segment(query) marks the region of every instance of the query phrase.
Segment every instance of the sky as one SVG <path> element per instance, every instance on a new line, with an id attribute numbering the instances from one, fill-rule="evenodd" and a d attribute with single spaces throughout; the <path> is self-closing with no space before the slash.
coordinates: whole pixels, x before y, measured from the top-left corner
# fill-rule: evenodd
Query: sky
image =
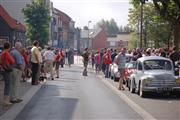
<path id="1" fill-rule="evenodd" d="M 118 26 L 125 26 L 128 22 L 128 12 L 130 7 L 129 2 L 129 0 L 50 0 L 53 2 L 53 6 L 61 11 L 65 13 L 72 18 L 73 21 L 75 21 L 75 26 L 83 28 L 84 26 L 88 26 L 88 21 L 92 21 L 91 22 L 89 25 L 90 29 L 91 28 L 98 22 L 103 19 L 108 20 L 110 20 L 112 17 L 117 22 Z"/>

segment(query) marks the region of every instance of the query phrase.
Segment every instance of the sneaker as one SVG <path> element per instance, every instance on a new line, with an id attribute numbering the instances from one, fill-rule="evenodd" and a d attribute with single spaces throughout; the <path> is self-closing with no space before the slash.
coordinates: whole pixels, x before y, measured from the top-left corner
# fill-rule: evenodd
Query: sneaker
<path id="1" fill-rule="evenodd" d="M 3 104 L 6 105 L 12 105 L 13 103 L 12 102 L 4 101 Z"/>
<path id="2" fill-rule="evenodd" d="M 51 78 L 51 80 L 54 80 L 54 78 Z"/>
<path id="3" fill-rule="evenodd" d="M 19 103 L 23 101 L 23 99 L 19 99 L 21 98 L 15 100 L 11 100 L 11 103 Z"/>
<path id="4" fill-rule="evenodd" d="M 60 77 L 55 77 L 58 78 Z"/>

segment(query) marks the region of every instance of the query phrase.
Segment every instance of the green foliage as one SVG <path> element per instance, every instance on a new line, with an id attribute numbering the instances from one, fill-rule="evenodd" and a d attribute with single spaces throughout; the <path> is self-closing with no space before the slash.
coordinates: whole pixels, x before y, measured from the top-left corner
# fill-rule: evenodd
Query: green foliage
<path id="1" fill-rule="evenodd" d="M 49 28 L 50 17 L 49 12 L 49 8 L 44 1 L 45 0 L 34 0 L 32 3 L 27 5 L 25 9 L 23 9 L 24 16 L 27 29 L 27 33 L 26 33 L 28 38 L 31 42 L 31 44 L 34 40 L 38 40 L 40 43 L 40 44 L 42 47 L 47 44 L 49 37 L 49 32 L 48 28 Z"/>
<path id="2" fill-rule="evenodd" d="M 133 32 L 133 29 L 129 26 L 128 25 L 126 26 L 122 27 L 124 26 L 120 26 L 119 31 L 120 32 L 129 32 L 127 33 Z"/>
<path id="3" fill-rule="evenodd" d="M 132 49 L 137 47 L 138 42 L 137 33 L 133 32 L 130 34 L 130 39 L 128 43 L 128 48 Z"/>
<path id="4" fill-rule="evenodd" d="M 144 13 L 143 18 L 143 46 L 148 47 L 162 47 L 166 44 L 168 44 L 168 40 L 170 39 L 171 33 L 171 25 L 165 20 L 161 17 L 155 9 L 154 5 L 152 3 L 148 3 L 144 5 L 144 10 L 143 8 Z M 137 31 L 135 32 L 139 33 L 140 25 L 140 6 L 137 7 L 132 9 L 130 9 L 129 16 L 129 26 L 130 26 Z M 136 34 L 138 35 L 140 34 Z"/>
<path id="5" fill-rule="evenodd" d="M 170 31 L 174 39 L 173 43 L 178 47 L 176 48 L 180 48 L 180 39 L 179 41 L 180 37 L 180 0 L 152 0 L 152 1 L 154 8 L 157 12 L 160 17 L 164 19 L 164 21 L 168 21 L 171 26 L 171 31 Z M 132 3 L 135 8 L 140 5 L 140 0 L 131 0 L 131 5 Z"/>
<path id="6" fill-rule="evenodd" d="M 96 26 L 98 27 L 105 28 L 107 31 L 109 36 L 110 36 L 114 35 L 118 33 L 119 29 L 117 25 L 117 24 L 114 19 L 109 20 L 111 21 L 106 20 L 106 22 L 103 18 L 102 20 L 98 22 Z"/>

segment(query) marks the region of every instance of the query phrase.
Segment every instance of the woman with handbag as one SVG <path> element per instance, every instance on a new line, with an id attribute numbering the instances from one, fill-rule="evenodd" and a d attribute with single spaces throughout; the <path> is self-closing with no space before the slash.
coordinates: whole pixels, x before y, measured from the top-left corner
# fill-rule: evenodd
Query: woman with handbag
<path id="1" fill-rule="evenodd" d="M 15 62 L 13 58 L 10 54 L 9 52 L 10 48 L 10 44 L 11 43 L 8 42 L 4 43 L 3 53 L 2 51 L 1 55 L 1 65 L 3 70 L 2 74 L 3 72 L 4 84 L 4 104 L 7 105 L 11 105 L 12 103 L 10 101 L 10 97 L 11 85 L 12 79 L 11 75 L 12 77 L 12 72 L 13 70 L 11 66 Z"/>

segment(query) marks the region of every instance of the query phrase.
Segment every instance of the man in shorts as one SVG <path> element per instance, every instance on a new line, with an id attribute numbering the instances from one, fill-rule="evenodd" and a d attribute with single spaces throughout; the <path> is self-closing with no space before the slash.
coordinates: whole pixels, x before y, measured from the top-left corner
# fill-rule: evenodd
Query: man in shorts
<path id="1" fill-rule="evenodd" d="M 125 51 L 126 53 L 126 48 L 122 48 L 119 54 L 118 55 L 116 62 L 118 66 L 118 69 L 120 73 L 120 77 L 118 89 L 120 90 L 124 90 L 123 83 L 125 71 L 126 60 L 126 56 Z"/>

